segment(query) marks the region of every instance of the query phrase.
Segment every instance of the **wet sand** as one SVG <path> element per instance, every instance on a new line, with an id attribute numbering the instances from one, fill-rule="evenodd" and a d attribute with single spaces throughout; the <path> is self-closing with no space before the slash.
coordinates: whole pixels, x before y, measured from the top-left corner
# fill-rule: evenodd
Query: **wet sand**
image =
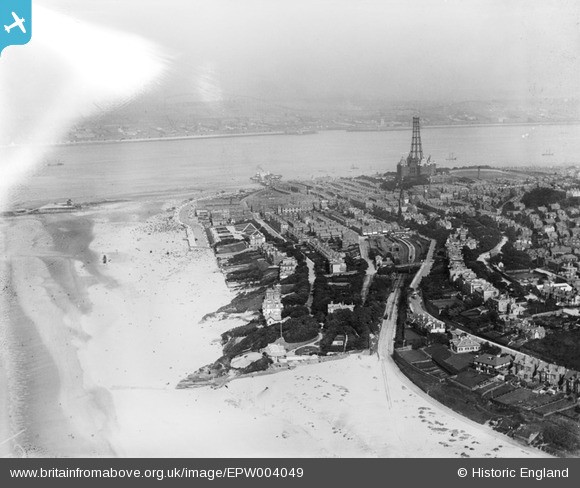
<path id="1" fill-rule="evenodd" d="M 114 454 L 102 432 L 107 414 L 102 413 L 106 406 L 106 391 L 88 386 L 77 356 L 78 345 L 88 338 L 75 324 L 75 317 L 87 310 L 83 287 L 71 270 L 71 260 L 79 258 L 51 238 L 45 228 L 50 228 L 52 216 L 45 218 L 27 218 L 14 221 L 5 235 L 6 251 L 10 261 L 7 271 L 9 293 L 5 295 L 7 318 L 5 325 L 7 342 L 6 357 L 12 368 L 9 388 L 12 414 L 10 435 L 21 432 L 12 444 L 16 455 L 39 456 L 89 456 Z M 88 243 L 89 233 L 73 220 L 58 221 L 60 231 L 72 232 L 84 238 L 71 240 Z"/>
<path id="2" fill-rule="evenodd" d="M 9 389 L 8 379 L 9 375 L 8 371 L 9 365 L 9 361 L 7 356 L 8 348 L 5 326 L 0 325 L 0 457 L 6 457 L 12 454 L 12 446 L 11 437 L 13 436 L 10 421 L 10 403 L 8 395 Z M 8 321 L 8 316 L 6 312 L 4 292 L 5 293 L 7 289 L 4 280 L 0 278 L 0 287 L 3 291 L 0 295 L 0 324 L 6 324 Z M 6 267 L 4 262 L 0 260 L 0 276 L 5 276 Z"/>

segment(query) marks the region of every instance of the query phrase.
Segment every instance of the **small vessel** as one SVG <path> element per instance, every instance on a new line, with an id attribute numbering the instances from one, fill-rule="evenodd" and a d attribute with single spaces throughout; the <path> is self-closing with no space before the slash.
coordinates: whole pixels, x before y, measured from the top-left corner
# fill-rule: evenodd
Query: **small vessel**
<path id="1" fill-rule="evenodd" d="M 264 185 L 265 186 L 270 186 L 278 182 L 282 179 L 282 175 L 273 174 L 268 171 L 264 171 L 260 166 L 258 166 L 256 174 L 250 178 L 250 180 Z"/>
<path id="2" fill-rule="evenodd" d="M 353 170 L 359 169 L 359 167 L 353 164 L 354 165 L 351 165 L 350 169 Z"/>
<path id="3" fill-rule="evenodd" d="M 75 211 L 81 209 L 81 205 L 73 203 L 72 199 L 69 199 L 65 202 L 57 202 L 50 204 L 44 205 L 35 209 L 30 212 L 33 213 L 38 213 L 42 214 L 49 213 L 55 213 L 70 212 Z"/>
<path id="4" fill-rule="evenodd" d="M 542 152 L 542 156 L 553 156 L 554 154 L 552 150 L 550 149 L 546 150 L 543 154 Z"/>
<path id="5" fill-rule="evenodd" d="M 454 153 L 450 153 L 446 159 L 448 161 L 456 161 L 457 158 L 455 157 Z"/>
<path id="6" fill-rule="evenodd" d="M 63 166 L 64 164 L 62 161 L 57 159 L 58 160 L 48 160 L 48 162 L 46 164 L 47 167 L 54 166 Z"/>

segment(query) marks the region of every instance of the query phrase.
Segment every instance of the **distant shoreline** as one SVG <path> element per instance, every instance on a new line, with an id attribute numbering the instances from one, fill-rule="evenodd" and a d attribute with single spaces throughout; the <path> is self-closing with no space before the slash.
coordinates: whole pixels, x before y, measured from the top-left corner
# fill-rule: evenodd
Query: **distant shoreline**
<path id="1" fill-rule="evenodd" d="M 543 122 L 539 123 L 533 122 L 509 123 L 484 123 L 462 124 L 425 125 L 421 124 L 421 129 L 446 129 L 461 128 L 484 127 L 518 127 L 541 126 L 568 125 L 580 125 L 580 121 L 575 121 L 571 122 Z M 396 131 L 411 130 L 412 126 L 402 126 L 400 127 L 372 128 L 358 128 L 332 129 L 335 130 L 343 130 L 347 132 L 387 132 Z"/>
<path id="2" fill-rule="evenodd" d="M 320 133 L 341 131 L 346 132 L 385 132 L 406 131 L 411 130 L 411 126 L 400 126 L 402 127 L 368 128 L 360 128 L 352 127 L 321 129 L 320 131 L 312 133 L 300 133 L 280 131 L 237 133 L 190 135 L 160 137 L 115 139 L 86 141 L 71 141 L 52 143 L 38 144 L 38 146 L 58 147 L 65 146 L 73 146 L 96 145 L 130 143 L 163 142 L 204 139 L 213 139 L 268 136 L 278 136 L 282 135 L 293 136 L 315 135 Z M 580 125 L 580 121 L 574 121 L 572 122 L 548 122 L 496 123 L 460 124 L 424 125 L 420 127 L 425 130 L 430 129 L 478 128 L 476 127 L 528 127 L 533 126 L 576 125 Z M 19 147 L 26 146 L 27 144 L 2 145 L 1 148 Z"/>
<path id="3" fill-rule="evenodd" d="M 54 147 L 65 146 L 99 145 L 106 144 L 135 143 L 160 142 L 166 142 L 186 140 L 205 139 L 218 139 L 225 138 L 248 137 L 266 136 L 287 135 L 298 135 L 296 134 L 288 134 L 282 131 L 272 131 L 270 132 L 258 132 L 250 133 L 228 134 L 207 134 L 199 135 L 177 136 L 142 138 L 113 139 L 109 140 L 85 141 L 70 141 L 59 143 L 45 144 L 48 146 Z"/>
<path id="4" fill-rule="evenodd" d="M 464 124 L 434 125 L 427 125 L 420 127 L 427 129 L 452 128 L 459 128 L 482 127 L 515 127 L 519 126 L 523 127 L 536 126 L 569 125 L 580 125 L 580 121 L 575 121 L 571 122 L 544 122 L 538 123 L 534 122 L 510 123 L 499 123 L 491 124 L 493 123 L 469 124 Z"/>

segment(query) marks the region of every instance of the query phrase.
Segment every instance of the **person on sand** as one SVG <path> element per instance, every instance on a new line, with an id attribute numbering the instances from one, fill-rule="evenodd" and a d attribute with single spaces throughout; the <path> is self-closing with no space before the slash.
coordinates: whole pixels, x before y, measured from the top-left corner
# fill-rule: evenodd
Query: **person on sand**
<path id="1" fill-rule="evenodd" d="M 103 264 L 107 264 L 107 256 L 105 255 L 103 255 Z"/>

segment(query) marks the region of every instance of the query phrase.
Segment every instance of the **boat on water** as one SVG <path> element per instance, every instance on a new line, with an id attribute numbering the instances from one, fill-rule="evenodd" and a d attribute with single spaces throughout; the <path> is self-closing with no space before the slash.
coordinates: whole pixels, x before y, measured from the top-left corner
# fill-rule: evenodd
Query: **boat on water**
<path id="1" fill-rule="evenodd" d="M 70 198 L 65 202 L 56 202 L 51 204 L 47 204 L 32 210 L 30 213 L 38 213 L 42 214 L 51 213 L 55 213 L 72 212 L 81 209 L 81 205 L 73 203 L 73 202 Z"/>
<path id="2" fill-rule="evenodd" d="M 546 150 L 543 154 L 542 152 L 542 156 L 553 156 L 554 154 L 552 150 L 550 149 Z"/>
<path id="3" fill-rule="evenodd" d="M 62 161 L 57 159 L 58 160 L 48 160 L 45 164 L 45 166 L 49 167 L 54 166 L 63 166 L 64 164 Z"/>
<path id="4" fill-rule="evenodd" d="M 456 161 L 457 159 L 454 154 L 453 152 L 451 153 L 450 153 L 446 159 L 448 161 Z"/>
<path id="5" fill-rule="evenodd" d="M 250 180 L 265 186 L 271 186 L 278 182 L 282 179 L 282 175 L 273 174 L 268 171 L 264 171 L 260 166 L 258 166 L 256 174 L 250 178 Z"/>

